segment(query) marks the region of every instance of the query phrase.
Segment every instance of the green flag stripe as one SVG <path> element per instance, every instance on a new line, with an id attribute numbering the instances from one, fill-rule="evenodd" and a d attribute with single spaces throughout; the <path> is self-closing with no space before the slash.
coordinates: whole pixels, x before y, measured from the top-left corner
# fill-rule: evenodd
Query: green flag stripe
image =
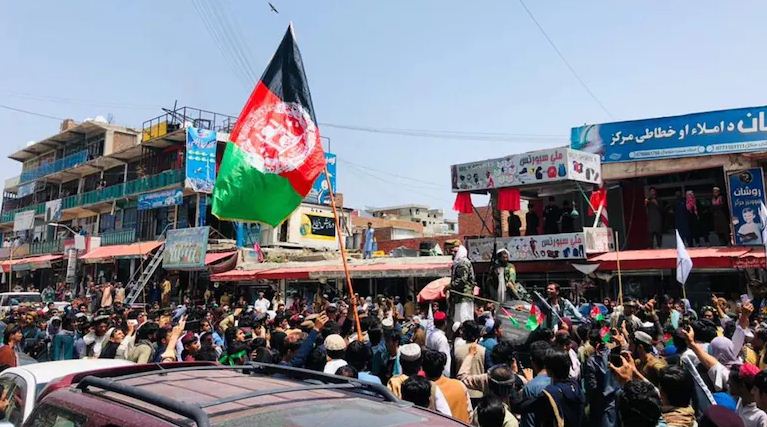
<path id="1" fill-rule="evenodd" d="M 236 145 L 229 141 L 222 160 L 213 193 L 212 212 L 218 219 L 254 222 L 261 222 L 274 226 L 278 225 L 296 209 L 301 202 L 302 198 L 295 190 L 288 179 L 276 174 L 262 172 L 253 167 L 246 159 L 246 154 Z"/>

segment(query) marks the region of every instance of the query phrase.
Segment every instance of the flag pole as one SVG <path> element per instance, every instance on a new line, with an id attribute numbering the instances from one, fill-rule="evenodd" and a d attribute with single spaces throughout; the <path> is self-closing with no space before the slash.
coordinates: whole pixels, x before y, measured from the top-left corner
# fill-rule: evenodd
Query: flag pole
<path id="1" fill-rule="evenodd" d="M 347 255 L 344 242 L 343 241 L 341 224 L 335 201 L 335 189 L 331 186 L 330 175 L 326 166 L 325 165 L 324 173 L 331 201 L 331 205 L 334 217 L 336 229 L 336 233 L 338 240 L 340 255 L 342 260 L 346 282 L 350 298 L 351 307 L 354 315 L 358 341 L 362 341 L 363 337 L 361 327 L 356 301 L 348 266 Z"/>
<path id="2" fill-rule="evenodd" d="M 616 230 L 614 233 L 614 237 L 616 253 L 616 260 L 618 275 L 618 297 L 619 305 L 623 305 L 623 295 L 622 280 L 620 262 L 620 249 L 618 232 Z"/>

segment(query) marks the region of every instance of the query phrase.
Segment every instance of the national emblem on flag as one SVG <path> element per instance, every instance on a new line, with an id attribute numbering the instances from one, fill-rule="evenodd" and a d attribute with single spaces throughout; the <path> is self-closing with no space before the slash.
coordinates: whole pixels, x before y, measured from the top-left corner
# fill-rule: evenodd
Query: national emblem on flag
<path id="1" fill-rule="evenodd" d="M 531 331 L 536 329 L 544 323 L 545 317 L 538 306 L 532 303 L 530 310 L 529 316 L 527 321 L 525 325 L 525 328 Z"/>
<path id="2" fill-rule="evenodd" d="M 317 177 L 325 167 L 325 160 L 316 119 L 300 53 L 296 43 L 291 24 L 266 70 L 247 101 L 232 131 L 221 163 L 213 193 L 212 213 L 219 219 L 261 222 L 274 226 L 279 224 L 292 213 L 308 193 Z"/>
<path id="3" fill-rule="evenodd" d="M 604 315 L 603 315 L 601 310 L 597 305 L 593 305 L 591 310 L 590 313 L 590 317 L 596 321 L 600 321 L 604 320 Z"/>

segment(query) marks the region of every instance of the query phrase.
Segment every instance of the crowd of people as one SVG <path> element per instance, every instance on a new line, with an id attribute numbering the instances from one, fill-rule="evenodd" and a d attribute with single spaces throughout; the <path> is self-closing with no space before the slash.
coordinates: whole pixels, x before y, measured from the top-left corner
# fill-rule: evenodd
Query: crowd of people
<path id="1" fill-rule="evenodd" d="M 762 314 L 746 299 L 736 303 L 713 297 L 711 305 L 695 311 L 688 302 L 667 297 L 643 300 L 625 299 L 622 304 L 608 299 L 593 305 L 586 317 L 560 293 L 559 284 L 549 284 L 539 301 L 510 275 L 502 252 L 498 262 L 500 284 L 508 289 L 497 300 L 526 297 L 533 305 L 500 304 L 465 296 L 474 277 L 459 241 L 454 247 L 455 271 L 448 290 L 460 292 L 443 301 L 418 304 L 411 298 L 316 295 L 310 302 L 294 296 L 287 303 L 279 293 L 260 293 L 253 300 L 206 292 L 204 301 L 167 304 L 162 295 L 154 305 L 125 306 L 118 287 L 108 282 L 92 287 L 61 310 L 52 302 L 38 310 L 21 304 L 7 313 L 0 324 L 4 344 L 0 349 L 0 367 L 16 366 L 21 352 L 40 361 L 86 358 L 118 358 L 140 363 L 171 361 L 207 361 L 230 365 L 264 362 L 315 370 L 382 385 L 399 398 L 480 427 L 539 426 L 767 426 L 767 328 Z M 529 310 L 531 319 L 525 326 L 511 320 L 510 310 Z"/>

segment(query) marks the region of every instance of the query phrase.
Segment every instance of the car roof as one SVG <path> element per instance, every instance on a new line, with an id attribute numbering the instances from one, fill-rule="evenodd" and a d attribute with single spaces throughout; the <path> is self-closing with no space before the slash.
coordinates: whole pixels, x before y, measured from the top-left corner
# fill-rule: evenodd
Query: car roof
<path id="1" fill-rule="evenodd" d="M 37 363 L 6 369 L 3 373 L 18 373 L 22 371 L 26 372 L 33 376 L 38 384 L 48 383 L 53 380 L 64 376 L 80 372 L 106 368 L 110 368 L 129 365 L 134 365 L 135 363 L 126 360 L 116 359 L 75 359 L 73 360 L 67 360 Z"/>
<path id="2" fill-rule="evenodd" d="M 4 293 L 0 293 L 0 296 L 11 295 L 40 295 L 40 292 L 2 292 Z"/>
<path id="3" fill-rule="evenodd" d="M 341 424 L 353 425 L 364 418 L 366 427 L 432 425 L 464 425 L 457 421 L 437 413 L 414 407 L 409 403 L 397 400 L 383 387 L 339 377 L 324 375 L 328 382 L 323 382 L 322 374 L 301 369 L 254 363 L 253 367 L 203 367 L 174 369 L 103 379 L 86 377 L 76 387 L 101 398 L 115 401 L 176 423 L 182 423 L 191 418 L 201 417 L 212 424 L 248 425 L 253 416 L 259 416 L 259 425 L 285 425 L 318 427 Z M 179 404 L 180 410 L 164 406 L 163 399 Z M 308 376 L 303 380 L 293 377 L 296 372 Z"/>

